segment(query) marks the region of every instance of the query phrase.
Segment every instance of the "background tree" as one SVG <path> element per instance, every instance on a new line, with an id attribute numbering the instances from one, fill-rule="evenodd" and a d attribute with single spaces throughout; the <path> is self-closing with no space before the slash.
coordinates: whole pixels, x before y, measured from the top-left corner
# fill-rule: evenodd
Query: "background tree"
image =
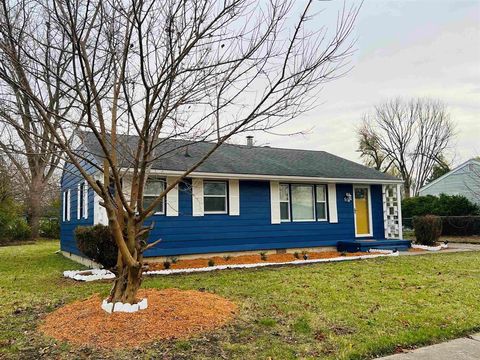
<path id="1" fill-rule="evenodd" d="M 451 169 L 447 162 L 444 160 L 440 160 L 440 162 L 439 163 L 434 165 L 430 176 L 427 180 L 426 183 L 427 184 L 437 179 L 442 176 L 451 171 Z"/>
<path id="2" fill-rule="evenodd" d="M 441 102 L 429 99 L 414 99 L 407 101 L 395 99 L 376 106 L 371 114 L 365 115 L 362 126 L 357 132 L 361 156 L 367 165 L 374 165 L 378 170 L 387 171 L 393 167 L 401 176 L 404 181 L 405 196 L 417 195 L 419 190 L 427 181 L 432 174 L 435 165 L 443 165 L 445 153 L 454 134 L 454 127 L 446 108 Z"/>
<path id="3" fill-rule="evenodd" d="M 30 32 L 29 22 L 36 23 L 35 4 L 30 1 L 20 1 L 15 5 L 3 0 L 0 13 L 2 26 L 2 36 L 1 42 L 2 59 L 0 69 L 5 78 L 9 78 L 15 81 L 5 81 L 0 88 L 0 156 L 5 157 L 16 169 L 16 174 L 25 186 L 23 199 L 27 220 L 31 228 L 31 237 L 37 238 L 43 200 L 54 173 L 61 160 L 61 152 L 54 142 L 53 137 L 40 115 L 30 96 L 19 88 L 18 84 L 27 80 L 48 110 L 52 129 L 59 129 L 58 119 L 69 110 L 68 98 L 62 98 L 63 92 L 62 76 L 68 65 L 67 50 L 69 44 L 67 36 L 54 27 L 50 27 L 53 14 L 42 12 L 43 20 L 45 24 L 34 33 Z M 21 78 L 20 68 L 28 69 L 25 75 L 25 80 Z"/>
<path id="4" fill-rule="evenodd" d="M 119 249 L 116 271 L 117 275 L 110 296 L 111 301 L 134 302 L 141 280 L 144 251 L 158 243 L 159 239 L 148 244 L 143 240 L 150 230 L 146 222 L 169 191 L 205 161 L 233 135 L 248 131 L 272 129 L 311 109 L 315 105 L 316 93 L 323 83 L 341 75 L 352 46 L 349 38 L 357 13 L 357 8 L 344 9 L 339 15 L 337 25 L 331 34 L 322 24 L 310 0 L 299 9 L 297 2 L 279 1 L 262 2 L 241 0 L 217 1 L 168 1 L 38 0 L 26 3 L 3 1 L 0 54 L 3 65 L 0 69 L 1 86 L 4 92 L 19 91 L 34 108 L 38 121 L 48 132 L 49 142 L 62 151 L 69 166 L 77 169 L 101 198 L 107 214 L 110 231 Z M 211 140 L 211 146 L 190 165 L 152 201 L 146 203 L 143 198 L 144 188 L 153 162 L 177 150 L 169 143 L 170 138 L 183 139 L 185 148 L 193 142 Z M 72 128 L 92 133 L 98 146 L 98 155 L 104 159 L 102 164 L 95 163 L 81 145 L 83 132 L 77 136 L 74 145 L 69 141 Z M 56 67 L 42 66 L 47 55 L 57 59 L 64 57 L 64 70 L 59 74 Z M 45 93 L 52 89 L 61 94 L 57 108 L 52 108 Z M 84 166 L 89 165 L 103 173 L 103 179 L 94 179 Z M 26 34 L 32 46 L 25 47 L 17 41 L 19 31 Z M 123 134 L 137 135 L 135 142 Z M 67 53 L 63 46 L 66 38 L 69 45 Z"/>

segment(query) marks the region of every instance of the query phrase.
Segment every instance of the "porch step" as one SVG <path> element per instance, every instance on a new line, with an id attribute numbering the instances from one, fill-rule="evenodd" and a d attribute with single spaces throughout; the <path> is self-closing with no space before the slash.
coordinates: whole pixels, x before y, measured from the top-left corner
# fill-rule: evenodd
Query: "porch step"
<path id="1" fill-rule="evenodd" d="M 411 240 L 395 240 L 385 239 L 383 240 L 362 240 L 340 241 L 337 244 L 337 250 L 341 252 L 366 252 L 371 249 L 379 249 L 394 250 L 403 251 L 408 250 L 411 246 Z"/>

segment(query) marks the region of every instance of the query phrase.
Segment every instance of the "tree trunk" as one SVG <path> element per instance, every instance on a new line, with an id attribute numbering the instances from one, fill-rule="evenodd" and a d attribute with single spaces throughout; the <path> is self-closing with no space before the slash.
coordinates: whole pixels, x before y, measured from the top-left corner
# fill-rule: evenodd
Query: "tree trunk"
<path id="1" fill-rule="evenodd" d="M 118 271 L 117 277 L 114 282 L 113 286 L 111 290 L 109 300 L 114 303 L 117 302 L 128 303 L 132 304 L 137 302 L 136 295 L 141 284 L 142 280 L 142 267 L 136 267 L 122 266 Z"/>
<path id="2" fill-rule="evenodd" d="M 132 304 L 138 302 L 136 296 L 142 282 L 143 259 L 142 250 L 137 242 L 137 236 L 138 228 L 135 220 L 134 215 L 130 215 L 126 221 L 121 214 L 120 216 L 116 211 L 112 209 L 112 213 L 117 217 L 110 219 L 109 223 L 114 240 L 117 236 L 121 238 L 116 239 L 117 245 L 123 241 L 127 246 L 128 251 L 136 262 L 136 266 L 130 266 L 124 259 L 120 250 L 118 252 L 117 258 L 116 273 L 117 277 L 114 281 L 109 298 L 110 302 L 119 302 Z M 119 228 L 123 231 L 112 231 Z M 123 221 L 117 221 L 120 217 Z"/>
<path id="3" fill-rule="evenodd" d="M 36 239 L 39 235 L 39 229 L 42 203 L 42 198 L 44 189 L 42 184 L 41 179 L 33 179 L 32 182 L 27 199 L 26 204 L 27 223 L 28 223 L 31 229 L 31 239 Z"/>

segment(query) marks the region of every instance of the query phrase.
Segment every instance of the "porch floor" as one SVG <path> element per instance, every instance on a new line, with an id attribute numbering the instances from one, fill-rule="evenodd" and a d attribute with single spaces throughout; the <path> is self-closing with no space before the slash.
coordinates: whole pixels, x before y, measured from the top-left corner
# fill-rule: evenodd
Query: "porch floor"
<path id="1" fill-rule="evenodd" d="M 381 239 L 379 240 L 371 239 L 369 240 L 360 240 L 340 241 L 337 243 L 337 247 L 338 251 L 343 252 L 363 252 L 367 251 L 371 249 L 378 249 L 393 250 L 404 251 L 408 250 L 411 246 L 411 240 L 385 239 Z"/>

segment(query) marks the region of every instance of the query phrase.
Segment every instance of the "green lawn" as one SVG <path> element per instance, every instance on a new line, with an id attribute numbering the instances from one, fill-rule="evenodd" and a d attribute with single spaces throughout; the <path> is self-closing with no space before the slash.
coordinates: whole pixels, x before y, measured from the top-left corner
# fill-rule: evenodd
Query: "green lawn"
<path id="1" fill-rule="evenodd" d="M 59 243 L 43 241 L 36 244 L 0 248 L 0 358 L 38 358 L 42 353 L 45 358 L 127 358 L 208 359 L 215 358 L 238 359 L 267 359 L 322 358 L 361 359 L 395 352 L 397 348 L 423 345 L 457 337 L 480 330 L 480 253 L 435 254 L 291 267 L 235 271 L 152 278 L 144 280 L 143 287 L 196 289 L 203 288 L 231 299 L 239 305 L 240 311 L 236 320 L 230 325 L 215 332 L 190 340 L 161 342 L 145 348 L 119 352 L 104 352 L 86 347 L 78 349 L 57 343 L 36 333 L 36 326 L 44 314 L 66 303 L 89 296 L 95 292 L 108 293 L 109 283 L 79 283 L 64 279 L 60 276 L 63 270 L 79 268 L 76 264 L 55 253 Z"/>

